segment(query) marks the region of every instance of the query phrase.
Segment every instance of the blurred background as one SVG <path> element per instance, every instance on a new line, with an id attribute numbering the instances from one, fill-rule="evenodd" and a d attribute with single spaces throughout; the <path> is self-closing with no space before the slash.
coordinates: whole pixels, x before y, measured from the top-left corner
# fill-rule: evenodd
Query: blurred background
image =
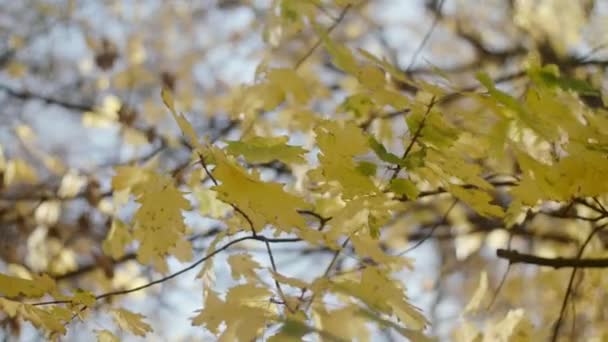
<path id="1" fill-rule="evenodd" d="M 0 0 L 0 255 L 0 270 L 17 274 L 48 272 L 66 286 L 99 289 L 132 287 L 158 275 L 150 269 L 133 262 L 133 253 L 116 262 L 103 255 L 101 245 L 114 215 L 129 219 L 134 207 L 116 208 L 110 183 L 114 167 L 121 165 L 151 165 L 175 176 L 180 185 L 189 181 L 191 151 L 159 97 L 161 87 L 170 88 L 201 138 L 214 141 L 237 140 L 245 129 L 290 132 L 295 124 L 303 132 L 306 123 L 279 111 L 249 121 L 234 106 L 241 85 L 254 83 L 261 65 L 293 65 L 318 38 L 302 17 L 285 15 L 302 10 L 328 26 L 338 17 L 345 1 L 197 0 Z M 524 87 L 522 67 L 532 56 L 604 89 L 608 86 L 604 71 L 608 61 L 608 1 L 600 0 L 447 0 L 443 1 L 369 0 L 356 3 L 331 36 L 353 48 L 362 48 L 397 65 L 410 76 L 465 90 L 476 85 L 475 72 L 484 69 L 505 89 L 517 95 Z M 470 217 L 473 227 L 465 232 L 445 221 L 445 231 L 409 254 L 415 260 L 416 270 L 402 274 L 411 301 L 422 308 L 433 324 L 431 333 L 446 341 L 457 324 L 463 307 L 477 285 L 479 270 L 494 262 L 497 272 L 507 267 L 490 257 L 507 235 L 497 222 Z M 127 307 L 145 315 L 155 330 L 148 340 L 181 341 L 211 337 L 187 320 L 202 305 L 200 280 L 194 280 L 195 272 L 119 300 Z M 328 118 L 348 93 L 349 82 L 330 62 L 330 57 L 320 49 L 308 58 L 304 71 L 319 85 L 315 111 Z M 190 196 L 197 209 L 186 215 L 196 255 L 201 255 L 223 224 L 208 218 L 206 213 L 220 210 L 211 193 L 201 189 Z M 314 273 L 316 263 L 332 257 L 328 252 L 295 245 L 277 251 L 280 268 L 301 276 Z M 75 319 L 65 340 L 92 340 L 93 330 L 112 329 L 111 318 L 95 313 L 85 324 Z M 4 340 L 34 341 L 43 338 L 32 328 L 0 315 Z M 295 180 L 303 171 L 272 163 L 259 166 L 265 179 Z M 403 126 L 403 121 L 379 120 L 362 116 L 357 119 L 374 131 Z M 214 261 L 219 290 L 231 282 L 223 254 Z M 428 226 L 412 219 L 406 240 L 412 243 L 422 239 Z M 548 233 L 543 237 L 519 236 L 523 243 L 567 243 Z M 399 340 L 390 333 L 378 331 L 373 340 Z M 307 134 L 293 134 L 292 142 L 306 144 Z M 466 100 L 450 103 L 454 111 L 467 106 Z M 516 275 L 510 278 L 513 288 L 525 284 Z M 185 265 L 170 259 L 171 271 Z M 416 94 L 405 83 L 400 91 Z M 244 243 L 241 248 L 256 249 Z"/>

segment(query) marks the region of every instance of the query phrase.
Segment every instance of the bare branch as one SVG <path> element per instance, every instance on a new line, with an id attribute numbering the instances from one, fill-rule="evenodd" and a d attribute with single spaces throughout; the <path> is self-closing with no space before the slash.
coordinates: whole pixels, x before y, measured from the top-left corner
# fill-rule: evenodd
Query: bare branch
<path id="1" fill-rule="evenodd" d="M 511 263 L 520 263 L 551 267 L 556 269 L 561 268 L 608 268 L 608 258 L 595 258 L 591 259 L 569 258 L 560 257 L 552 258 L 546 258 L 528 254 L 521 253 L 515 250 L 498 249 L 496 252 L 497 257 L 508 260 Z"/>

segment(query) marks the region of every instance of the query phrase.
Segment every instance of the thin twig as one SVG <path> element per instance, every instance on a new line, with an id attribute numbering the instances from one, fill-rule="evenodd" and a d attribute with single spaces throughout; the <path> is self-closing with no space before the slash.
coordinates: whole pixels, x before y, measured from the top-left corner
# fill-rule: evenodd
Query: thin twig
<path id="1" fill-rule="evenodd" d="M 401 256 L 410 252 L 416 249 L 430 238 L 432 237 L 436 229 L 447 221 L 447 218 L 449 214 L 458 202 L 458 200 L 454 200 L 439 221 L 434 224 L 429 230 L 429 231 L 426 236 L 419 240 L 417 242 L 415 245 L 409 248 L 398 254 L 398 256 Z"/>
<path id="2" fill-rule="evenodd" d="M 278 292 L 284 304 L 291 313 L 295 312 L 294 311 L 290 306 L 284 293 L 279 282 L 275 279 L 274 278 L 274 282 Z M 276 265 L 269 241 L 265 241 L 265 244 L 266 248 L 272 268 L 275 273 L 278 273 Z"/>
<path id="3" fill-rule="evenodd" d="M 433 96 L 424 114 L 423 118 L 418 127 L 416 131 L 412 137 L 410 142 L 403 154 L 401 158 L 403 160 L 408 156 L 412 149 L 414 145 L 420 136 L 426 120 L 431 110 L 434 105 L 436 100 L 436 96 Z M 402 165 L 397 165 L 395 168 L 390 180 L 394 180 L 402 169 Z"/>
<path id="4" fill-rule="evenodd" d="M 335 251 L 333 256 L 330 262 L 326 268 L 324 272 L 322 277 L 325 278 L 328 276 L 336 262 L 340 254 L 350 241 L 350 237 L 349 237 L 345 239 L 345 240 L 337 251 Z M 304 310 L 305 312 L 309 309 L 313 302 L 317 294 L 318 293 L 314 293 L 305 305 L 305 309 Z M 303 289 L 300 298 L 303 298 L 305 293 L 306 293 L 307 289 Z M 296 307 L 297 311 L 298 307 Z"/>
<path id="5" fill-rule="evenodd" d="M 219 184 L 218 182 L 209 170 L 204 158 L 203 154 L 200 152 L 198 153 L 200 162 L 205 172 L 210 179 L 211 179 L 215 186 L 218 186 Z"/>
<path id="6" fill-rule="evenodd" d="M 509 273 L 513 264 L 509 261 L 507 268 L 503 274 L 503 275 L 499 284 L 494 292 L 494 293 L 488 305 L 487 306 L 486 310 L 489 310 L 494 304 L 497 298 L 505 283 Z M 514 235 L 513 233 L 510 233 L 507 245 L 507 249 L 510 250 L 511 248 L 512 243 Z"/>
<path id="7" fill-rule="evenodd" d="M 559 335 L 559 332 L 569 298 L 572 291 L 575 277 L 580 266 L 575 265 L 573 269 L 571 274 L 566 292 L 561 307 L 559 316 L 554 326 L 553 333 L 551 341 L 556 342 Z M 581 257 L 585 249 L 592 239 L 595 234 L 606 227 L 606 225 L 602 225 L 594 228 L 581 246 L 577 255 L 576 260 L 582 261 Z M 606 259 L 607 265 L 608 267 L 608 259 Z"/>
<path id="8" fill-rule="evenodd" d="M 407 73 L 413 66 L 418 56 L 430 38 L 440 19 L 439 15 L 436 14 L 430 27 L 423 38 L 418 47 L 415 51 L 411 60 L 407 68 L 405 69 Z M 437 7 L 437 12 L 440 13 L 444 3 L 444 0 L 441 0 Z"/>
<path id="9" fill-rule="evenodd" d="M 136 287 L 124 290 L 120 290 L 103 293 L 95 296 L 95 301 L 110 297 L 119 296 L 139 291 L 165 282 L 189 271 L 193 269 L 202 263 L 211 258 L 235 244 L 248 240 L 252 240 L 261 241 L 267 243 L 290 243 L 303 241 L 299 238 L 270 238 L 258 235 L 252 236 L 245 236 L 231 241 L 219 248 L 199 259 L 190 265 L 178 271 L 166 276 Z M 31 303 L 31 305 L 39 306 L 57 304 L 68 304 L 72 302 L 71 300 L 56 300 L 52 301 Z"/>
<path id="10" fill-rule="evenodd" d="M 313 46 L 295 63 L 294 68 L 297 69 L 307 60 L 322 43 L 322 38 L 319 38 Z M 326 34 L 329 35 L 338 25 L 344 18 L 352 6 L 350 3 L 349 5 L 345 6 L 337 18 L 329 28 L 327 29 Z"/>

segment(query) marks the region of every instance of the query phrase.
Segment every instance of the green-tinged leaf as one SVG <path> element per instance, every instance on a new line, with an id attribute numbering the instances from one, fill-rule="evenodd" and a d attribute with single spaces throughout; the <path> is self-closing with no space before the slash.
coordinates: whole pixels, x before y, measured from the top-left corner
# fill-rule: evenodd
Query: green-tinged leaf
<path id="1" fill-rule="evenodd" d="M 288 137 L 286 136 L 278 137 L 253 137 L 240 141 L 229 141 L 226 150 L 229 153 L 236 156 L 241 155 L 250 163 L 267 163 L 276 160 L 289 164 L 299 164 L 307 162 L 303 156 L 308 151 L 298 146 L 287 145 Z"/>
<path id="2" fill-rule="evenodd" d="M 355 58 L 351 50 L 347 47 L 341 44 L 334 42 L 323 28 L 316 27 L 318 33 L 321 38 L 324 45 L 327 51 L 332 58 L 332 62 L 340 69 L 347 73 L 352 75 L 356 75 L 358 68 L 358 63 Z"/>
<path id="3" fill-rule="evenodd" d="M 381 160 L 391 164 L 402 166 L 406 165 L 405 161 L 396 155 L 387 151 L 385 147 L 372 136 L 370 134 L 369 139 L 369 143 L 372 149 Z"/>
<path id="4" fill-rule="evenodd" d="M 489 75 L 482 72 L 477 73 L 477 78 L 482 85 L 486 88 L 492 97 L 505 106 L 510 109 L 520 114 L 525 113 L 525 109 L 516 98 L 503 91 L 497 89 Z"/>
<path id="5" fill-rule="evenodd" d="M 389 187 L 391 191 L 397 194 L 402 196 L 406 196 L 408 199 L 413 200 L 417 198 L 420 192 L 416 186 L 411 180 L 407 179 L 398 178 L 391 180 Z"/>
<path id="6" fill-rule="evenodd" d="M 540 69 L 532 70 L 530 75 L 533 77 L 547 85 L 560 88 L 564 90 L 568 90 L 573 91 L 581 95 L 594 96 L 601 96 L 601 92 L 593 87 L 593 86 L 586 81 L 561 75 L 555 66 L 548 65 Z"/>
<path id="7" fill-rule="evenodd" d="M 281 326 L 278 333 L 272 336 L 267 340 L 270 342 L 284 342 L 282 341 L 291 342 L 297 342 L 302 341 L 302 337 L 312 331 L 312 329 L 306 325 L 306 315 L 302 312 L 296 312 L 295 314 L 290 314 Z"/>
<path id="8" fill-rule="evenodd" d="M 321 165 L 317 170 L 321 172 L 327 182 L 335 181 L 340 184 L 340 189 L 346 198 L 351 198 L 359 194 L 368 194 L 377 191 L 377 189 L 371 178 L 362 174 L 357 170 L 353 157 L 368 152 L 370 149 L 367 137 L 361 129 L 352 123 L 341 124 L 336 122 L 329 122 L 328 121 L 319 125 L 315 130 L 318 145 L 320 149 L 321 153 L 318 157 Z"/>
<path id="9" fill-rule="evenodd" d="M 363 117 L 367 117 L 372 110 L 376 107 L 376 105 L 369 95 L 364 93 L 360 93 L 349 96 L 341 103 L 337 109 L 338 112 L 351 112 L 356 118 Z"/>
<path id="10" fill-rule="evenodd" d="M 310 93 L 307 88 L 306 82 L 302 77 L 298 75 L 296 71 L 292 69 L 282 68 L 277 69 L 272 69 L 267 72 L 267 78 L 270 83 L 277 86 L 281 89 L 291 98 L 293 98 L 294 102 L 298 104 L 304 104 L 310 99 Z"/>
<path id="11" fill-rule="evenodd" d="M 377 165 L 371 162 L 363 161 L 357 163 L 356 170 L 360 172 L 362 174 L 366 176 L 374 176 L 376 173 L 377 169 Z"/>

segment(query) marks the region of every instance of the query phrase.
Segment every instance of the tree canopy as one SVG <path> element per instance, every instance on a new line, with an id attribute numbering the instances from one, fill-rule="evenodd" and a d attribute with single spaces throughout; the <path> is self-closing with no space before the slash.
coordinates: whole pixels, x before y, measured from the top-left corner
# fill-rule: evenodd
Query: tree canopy
<path id="1" fill-rule="evenodd" d="M 4 338 L 114 341 L 147 338 L 163 340 L 274 341 L 605 341 L 608 336 L 608 119 L 606 34 L 608 9 L 604 1 L 539 0 L 489 1 L 444 0 L 412 1 L 366 0 L 56 1 L 0 1 L 0 178 L 0 322 Z"/>

